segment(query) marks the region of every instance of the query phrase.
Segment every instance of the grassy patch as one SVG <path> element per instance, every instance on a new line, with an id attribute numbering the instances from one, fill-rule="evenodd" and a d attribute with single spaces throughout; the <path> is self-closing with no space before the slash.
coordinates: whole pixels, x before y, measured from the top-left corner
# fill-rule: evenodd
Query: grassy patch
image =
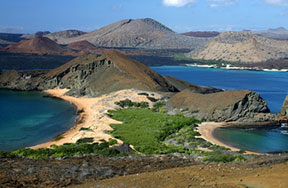
<path id="1" fill-rule="evenodd" d="M 171 116 L 165 113 L 156 113 L 149 109 L 143 109 L 130 108 L 126 109 L 122 109 L 117 111 L 110 111 L 110 116 L 114 119 L 124 122 L 124 124 L 115 124 L 111 125 L 114 130 L 111 133 L 114 137 L 119 138 L 125 142 L 133 145 L 137 151 L 147 154 L 171 153 L 178 152 L 186 152 L 182 147 L 172 146 L 166 146 L 162 141 L 168 136 L 178 131 L 182 128 L 186 126 L 196 127 L 196 123 L 199 123 L 199 121 L 193 118 L 187 118 L 180 115 Z"/>

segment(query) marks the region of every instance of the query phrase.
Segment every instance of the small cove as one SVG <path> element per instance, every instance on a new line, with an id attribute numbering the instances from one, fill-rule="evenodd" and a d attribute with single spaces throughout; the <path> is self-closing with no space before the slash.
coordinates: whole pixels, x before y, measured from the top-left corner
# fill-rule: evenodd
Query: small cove
<path id="1" fill-rule="evenodd" d="M 209 86 L 229 90 L 247 89 L 252 90 L 260 94 L 267 102 L 271 112 L 276 113 L 280 112 L 281 107 L 288 91 L 288 72 L 270 72 L 258 71 L 236 70 L 216 69 L 196 67 L 176 66 L 156 66 L 151 68 L 161 74 L 175 77 L 195 84 Z M 263 153 L 275 153 L 288 151 L 288 127 L 280 127 L 282 128 L 258 129 L 223 128 L 220 128 L 214 130 L 213 134 L 215 138 L 227 145 L 249 151 Z"/>
<path id="2" fill-rule="evenodd" d="M 58 135 L 70 129 L 74 124 L 77 116 L 76 111 L 77 111 L 76 107 L 69 102 L 54 98 L 46 97 L 48 95 L 42 92 L 32 91 L 27 92 L 23 91 L 0 90 L 0 151 L 9 151 L 31 146 L 46 142 L 52 139 Z"/>

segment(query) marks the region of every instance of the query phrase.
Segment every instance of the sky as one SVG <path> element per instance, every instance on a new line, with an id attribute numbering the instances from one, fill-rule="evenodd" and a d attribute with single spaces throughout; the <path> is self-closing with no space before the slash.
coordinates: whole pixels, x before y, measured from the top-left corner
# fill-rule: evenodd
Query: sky
<path id="1" fill-rule="evenodd" d="M 288 29 L 288 0 L 0 0 L 0 32 L 17 33 L 33 33 L 39 31 L 48 31 L 53 32 L 71 29 L 75 29 L 85 31 L 90 31 L 98 29 L 106 25 L 125 19 L 152 18 L 165 25 L 177 32 L 200 31 L 221 31 L 264 30 L 270 28 L 284 27 Z"/>

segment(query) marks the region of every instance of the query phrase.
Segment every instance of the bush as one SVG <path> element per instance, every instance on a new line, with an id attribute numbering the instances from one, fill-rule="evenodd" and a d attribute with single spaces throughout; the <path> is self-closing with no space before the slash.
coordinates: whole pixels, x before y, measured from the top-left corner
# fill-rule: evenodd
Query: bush
<path id="1" fill-rule="evenodd" d="M 76 141 L 76 144 L 88 143 L 92 143 L 94 140 L 94 138 L 86 137 L 88 138 L 81 138 Z"/>

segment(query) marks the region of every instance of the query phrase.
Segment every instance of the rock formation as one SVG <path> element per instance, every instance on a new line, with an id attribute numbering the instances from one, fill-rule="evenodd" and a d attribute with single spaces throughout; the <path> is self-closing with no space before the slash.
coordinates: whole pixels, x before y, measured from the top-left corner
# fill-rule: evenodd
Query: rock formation
<path id="1" fill-rule="evenodd" d="M 273 59 L 279 59 L 288 57 L 288 41 L 284 41 L 268 39 L 263 37 L 257 36 L 250 32 L 225 32 L 212 39 L 205 48 L 190 52 L 187 56 L 194 59 L 215 60 L 221 60 L 235 62 L 243 62 L 250 63 L 261 62 Z"/>
<path id="2" fill-rule="evenodd" d="M 287 95 L 282 106 L 280 114 L 282 117 L 286 117 L 288 120 L 288 95 Z"/>
<path id="3" fill-rule="evenodd" d="M 207 121 L 238 121 L 255 122 L 270 121 L 275 119 L 275 115 L 270 114 L 270 111 L 266 103 L 259 95 L 254 92 L 246 90 L 225 91 L 221 92 L 206 94 L 195 93 L 195 92 L 189 89 L 185 90 L 174 95 L 168 102 L 168 105 L 170 108 L 187 109 L 189 113 L 188 114 L 199 119 L 203 119 Z"/>

